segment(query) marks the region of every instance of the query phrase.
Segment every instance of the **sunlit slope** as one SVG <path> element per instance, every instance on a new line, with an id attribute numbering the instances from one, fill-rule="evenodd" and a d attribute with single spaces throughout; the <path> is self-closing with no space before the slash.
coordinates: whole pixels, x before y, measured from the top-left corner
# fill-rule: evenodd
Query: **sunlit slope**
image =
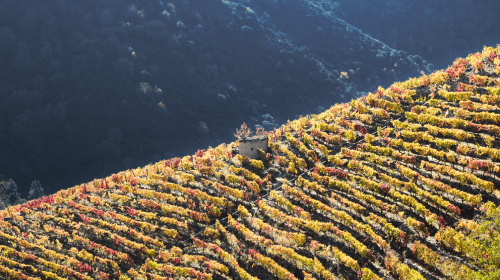
<path id="1" fill-rule="evenodd" d="M 255 279 L 471 279 L 480 271 L 488 279 L 494 279 L 500 262 L 498 254 L 498 201 L 500 181 L 500 127 L 499 48 L 485 48 L 482 52 L 457 60 L 447 70 L 399 83 L 347 104 L 339 104 L 320 114 L 295 120 L 269 134 L 269 152 L 261 154 L 261 160 L 251 160 L 238 154 L 237 143 L 224 144 L 181 159 L 175 158 L 89 182 L 19 206 L 11 207 L 0 213 L 0 273 L 4 279 Z"/>

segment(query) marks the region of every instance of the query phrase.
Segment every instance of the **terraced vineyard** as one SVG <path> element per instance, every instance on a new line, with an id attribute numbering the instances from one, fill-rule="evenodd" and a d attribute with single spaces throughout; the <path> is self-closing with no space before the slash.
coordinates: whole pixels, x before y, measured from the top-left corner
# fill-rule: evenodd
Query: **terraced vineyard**
<path id="1" fill-rule="evenodd" d="M 447 69 L 378 90 L 348 104 L 339 104 L 320 114 L 294 120 L 269 134 L 269 151 L 260 151 L 261 160 L 245 158 L 238 153 L 237 143 L 225 144 L 182 158 L 170 159 L 60 191 L 53 195 L 10 208 L 0 213 L 0 274 L 5 279 L 323 279 L 472 279 L 481 274 L 488 280 L 497 276 L 500 262 L 498 239 L 500 168 L 500 108 L 500 79 L 500 48 L 485 48 L 482 52 L 457 60 Z"/>

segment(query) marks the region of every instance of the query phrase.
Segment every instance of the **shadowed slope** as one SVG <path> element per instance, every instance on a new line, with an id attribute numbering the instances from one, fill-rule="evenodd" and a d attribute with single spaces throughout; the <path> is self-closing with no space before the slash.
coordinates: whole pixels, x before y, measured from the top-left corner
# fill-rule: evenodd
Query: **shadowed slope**
<path id="1" fill-rule="evenodd" d="M 473 278 L 477 270 L 495 275 L 499 262 L 495 254 L 498 229 L 486 230 L 498 220 L 500 157 L 499 143 L 500 127 L 496 125 L 500 119 L 498 77 L 500 73 L 500 49 L 486 48 L 482 52 L 457 60 L 447 69 L 378 90 L 348 104 L 339 104 L 320 114 L 297 119 L 269 134 L 269 151 L 261 153 L 261 160 L 248 159 L 238 154 L 237 144 L 222 145 L 180 159 L 176 158 L 116 174 L 2 211 L 0 225 L 0 273 L 6 277 L 30 279 L 166 279 L 170 278 L 223 279 L 359 279 L 464 279 Z"/>

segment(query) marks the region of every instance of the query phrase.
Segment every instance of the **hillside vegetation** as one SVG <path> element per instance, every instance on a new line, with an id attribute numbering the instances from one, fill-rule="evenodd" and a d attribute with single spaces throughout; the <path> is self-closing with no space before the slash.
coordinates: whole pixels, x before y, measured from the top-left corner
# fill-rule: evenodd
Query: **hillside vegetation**
<path id="1" fill-rule="evenodd" d="M 269 133 L 269 151 L 261 151 L 259 160 L 246 158 L 239 154 L 237 142 L 198 151 L 195 155 L 165 160 L 140 168 L 128 170 L 0 211 L 0 272 L 3 277 L 17 279 L 351 279 L 496 279 L 500 262 L 498 238 L 500 167 L 500 108 L 500 56 L 499 46 L 457 60 L 447 69 L 395 84 L 348 103 L 338 104 L 318 115 L 301 117 Z"/>
<path id="2" fill-rule="evenodd" d="M 5 147 L 0 162 L 0 174 L 15 181 L 22 195 L 27 197 L 31 181 L 37 179 L 43 184 L 46 194 L 52 194 L 67 187 L 120 171 L 174 157 L 193 153 L 198 149 L 232 141 L 232 129 L 245 121 L 250 126 L 260 125 L 269 130 L 301 114 L 322 112 L 332 104 L 347 101 L 395 80 L 430 72 L 433 64 L 421 57 L 391 48 L 317 6 L 309 5 L 310 0 L 272 6 L 269 1 L 174 0 L 170 1 L 133 0 L 41 1 L 29 0 L 20 5 L 18 1 L 6 0 L 0 2 L 0 105 L 0 146 Z"/>

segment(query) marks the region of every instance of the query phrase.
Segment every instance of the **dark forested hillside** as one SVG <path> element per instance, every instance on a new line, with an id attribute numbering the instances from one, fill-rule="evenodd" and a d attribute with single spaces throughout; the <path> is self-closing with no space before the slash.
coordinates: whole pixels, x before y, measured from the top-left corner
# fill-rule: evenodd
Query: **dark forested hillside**
<path id="1" fill-rule="evenodd" d="M 285 2 L 196 0 L 154 1 L 22 1 L 5 0 L 0 3 L 0 105 L 0 145 L 2 149 L 0 160 L 0 173 L 16 181 L 20 192 L 26 196 L 31 181 L 38 178 L 44 186 L 47 193 L 114 172 L 170 157 L 191 153 L 199 148 L 230 141 L 235 127 L 244 122 L 269 129 L 300 114 L 316 112 L 337 102 L 346 101 L 378 86 L 429 71 L 433 66 L 423 59 L 390 48 L 381 42 L 366 35 L 312 1 Z"/>
<path id="2" fill-rule="evenodd" d="M 382 41 L 391 47 L 404 50 L 409 53 L 419 55 L 432 62 L 438 69 L 445 68 L 454 58 L 467 56 L 471 52 L 484 46 L 493 46 L 500 43 L 500 31 L 498 27 L 499 21 L 496 15 L 500 8 L 500 2 L 493 0 L 479 1 L 467 0 L 423 0 L 419 1 L 403 0 L 346 0 L 328 1 L 320 0 L 324 6 L 331 3 L 335 3 L 334 8 L 339 17 L 346 19 L 349 23 L 361 29 L 366 33 Z"/>

